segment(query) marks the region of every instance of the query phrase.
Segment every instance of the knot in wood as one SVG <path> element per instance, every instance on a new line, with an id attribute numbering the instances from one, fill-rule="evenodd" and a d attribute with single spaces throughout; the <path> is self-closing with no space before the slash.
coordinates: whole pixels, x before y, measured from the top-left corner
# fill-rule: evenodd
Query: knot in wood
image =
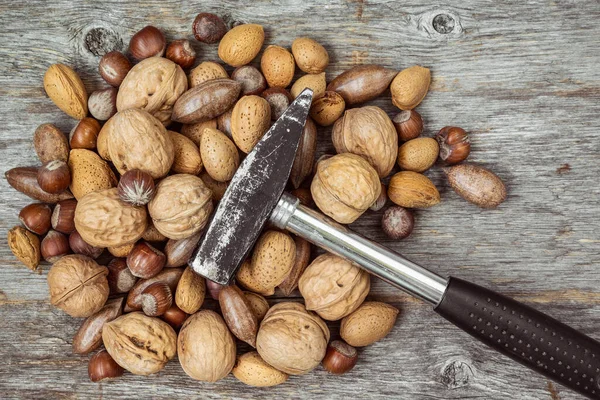
<path id="1" fill-rule="evenodd" d="M 96 27 L 90 29 L 84 36 L 84 47 L 91 53 L 96 56 L 102 56 L 107 53 L 114 50 L 120 50 L 123 45 L 122 39 L 120 37 L 116 32 L 108 28 L 100 27 Z"/>
<path id="2" fill-rule="evenodd" d="M 453 360 L 447 364 L 444 368 L 442 372 L 441 381 L 446 387 L 450 389 L 454 389 L 466 386 L 469 382 L 471 378 L 474 374 L 472 369 L 470 365 L 463 361 L 457 360 Z"/>
<path id="3" fill-rule="evenodd" d="M 441 34 L 447 34 L 451 33 L 454 29 L 456 24 L 455 19 L 451 15 L 443 13 L 444 14 L 439 14 L 434 17 L 432 21 L 432 25 L 435 30 L 436 31 Z"/>

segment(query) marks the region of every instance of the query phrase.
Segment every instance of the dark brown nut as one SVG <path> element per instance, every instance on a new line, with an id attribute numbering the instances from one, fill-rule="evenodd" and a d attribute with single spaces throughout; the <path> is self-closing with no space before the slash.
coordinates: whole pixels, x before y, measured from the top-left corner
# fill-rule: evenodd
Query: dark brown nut
<path id="1" fill-rule="evenodd" d="M 50 229 L 51 223 L 50 219 L 51 219 L 52 210 L 47 204 L 37 203 L 32 203 L 22 209 L 19 214 L 19 219 L 28 230 L 39 235 L 44 235 Z"/>
<path id="2" fill-rule="evenodd" d="M 325 369 L 331 373 L 336 374 L 343 374 L 350 371 L 356 364 L 358 358 L 358 354 L 355 348 L 340 340 L 335 340 L 330 343 L 327 349 L 326 355 L 322 361 L 322 364 Z"/>
<path id="3" fill-rule="evenodd" d="M 54 161 L 50 161 L 42 165 L 38 170 L 37 181 L 41 189 L 49 193 L 56 194 L 65 191 L 69 186 L 71 182 L 71 176 L 69 168 L 66 162 L 61 160 L 56 160 Z"/>
<path id="4" fill-rule="evenodd" d="M 494 208 L 505 201 L 507 195 L 505 186 L 501 179 L 494 173 L 480 166 L 472 164 L 461 164 L 443 169 L 453 190 L 466 200 L 482 208 Z"/>
<path id="5" fill-rule="evenodd" d="M 342 96 L 338 93 L 334 91 L 326 91 L 323 96 L 313 101 L 310 111 L 310 115 L 318 125 L 325 126 L 330 126 L 341 117 L 345 109 L 345 102 Z"/>
<path id="6" fill-rule="evenodd" d="M 164 282 L 168 284 L 172 292 L 174 292 L 183 272 L 183 268 L 169 268 L 167 269 L 163 269 L 160 273 L 149 279 L 144 279 L 138 280 L 136 284 L 130 290 L 127 297 L 127 305 L 130 310 L 141 310 L 142 308 L 140 297 L 143 291 L 150 285 L 156 282 Z"/>
<path id="7" fill-rule="evenodd" d="M 298 188 L 302 183 L 311 173 L 314 165 L 317 142 L 317 130 L 316 126 L 310 117 L 306 120 L 294 162 L 290 174 L 290 180 L 294 188 Z"/>
<path id="8" fill-rule="evenodd" d="M 173 302 L 173 295 L 167 283 L 163 282 L 155 282 L 147 287 L 142 293 L 140 297 L 143 312 L 147 315 L 153 317 L 163 315 L 171 306 Z"/>
<path id="9" fill-rule="evenodd" d="M 311 208 L 315 206 L 315 204 L 311 194 L 310 189 L 306 188 L 299 188 L 291 191 L 290 193 L 299 199 L 300 203 L 303 205 Z"/>
<path id="10" fill-rule="evenodd" d="M 46 203 L 56 203 L 59 201 L 73 198 L 73 195 L 69 191 L 65 191 L 55 194 L 49 193 L 41 189 L 37 181 L 38 167 L 16 167 L 5 172 L 5 177 L 8 183 L 16 190 L 36 200 Z"/>
<path id="11" fill-rule="evenodd" d="M 189 124 L 205 121 L 215 118 L 229 109 L 235 102 L 238 98 L 242 87 L 241 83 L 230 79 L 216 79 L 207 81 L 185 92 L 179 97 L 174 106 L 171 118 L 174 121 Z"/>
<path id="12" fill-rule="evenodd" d="M 109 84 L 114 87 L 118 87 L 121 83 L 131 68 L 132 66 L 130 62 L 125 55 L 117 51 L 111 51 L 102 57 L 99 64 L 99 72 L 102 78 Z"/>
<path id="13" fill-rule="evenodd" d="M 423 121 L 421 115 L 417 111 L 413 110 L 405 110 L 395 115 L 392 121 L 398 134 L 400 141 L 408 141 L 418 137 L 422 133 L 423 129 Z"/>
<path id="14" fill-rule="evenodd" d="M 231 119 L 233 111 L 233 107 L 229 109 L 229 110 L 222 114 L 218 116 L 217 121 L 217 129 L 222 132 L 231 139 L 232 139 L 231 127 Z"/>
<path id="15" fill-rule="evenodd" d="M 218 43 L 228 30 L 223 20 L 217 15 L 209 13 L 201 13 L 196 16 L 192 28 L 193 29 L 194 37 L 199 41 L 210 44 Z"/>
<path id="16" fill-rule="evenodd" d="M 249 344 L 256 348 L 256 337 L 258 330 L 258 322 L 256 316 L 252 310 L 249 302 L 241 290 L 236 285 L 229 285 L 222 288 L 219 295 L 219 304 L 225 321 L 231 332 L 239 339 Z"/>
<path id="17" fill-rule="evenodd" d="M 470 140 L 465 130 L 461 128 L 448 126 L 441 129 L 436 136 L 439 146 L 439 156 L 442 161 L 449 165 L 457 164 L 465 160 L 470 155 Z"/>
<path id="18" fill-rule="evenodd" d="M 52 214 L 51 219 L 51 224 L 53 229 L 57 231 L 62 233 L 69 234 L 75 230 L 74 216 L 77 204 L 77 200 L 73 199 L 69 199 L 67 200 L 63 200 L 57 203 Z"/>
<path id="19" fill-rule="evenodd" d="M 163 252 L 155 248 L 146 242 L 137 243 L 127 257 L 127 265 L 134 276 L 144 279 L 148 279 L 158 274 L 163 268 L 166 261 L 166 257 Z"/>
<path id="20" fill-rule="evenodd" d="M 392 239 L 399 240 L 406 238 L 412 233 L 414 226 L 414 218 L 413 213 L 404 207 L 396 206 L 391 206 L 383 213 L 381 224 L 382 224 L 382 228 L 385 234 Z"/>
<path id="21" fill-rule="evenodd" d="M 376 212 L 380 210 L 384 207 L 387 202 L 387 191 L 386 187 L 382 182 L 381 187 L 381 192 L 378 198 L 377 199 L 370 207 L 371 210 Z"/>
<path id="22" fill-rule="evenodd" d="M 129 45 L 129 50 L 134 59 L 141 60 L 151 57 L 163 55 L 166 47 L 166 40 L 164 34 L 156 27 L 149 25 L 137 32 L 131 39 Z"/>
<path id="23" fill-rule="evenodd" d="M 62 257 L 70 252 L 69 242 L 67 236 L 61 233 L 54 230 L 50 230 L 41 242 L 40 249 L 41 255 L 44 260 L 53 263 Z"/>
<path id="24" fill-rule="evenodd" d="M 103 248 L 96 247 L 92 246 L 83 240 L 81 236 L 77 231 L 73 231 L 69 236 L 69 246 L 74 254 L 81 254 L 89 257 L 95 259 L 101 255 L 104 250 Z"/>
<path id="25" fill-rule="evenodd" d="M 206 282 L 206 289 L 211 297 L 211 298 L 215 300 L 219 300 L 220 291 L 221 291 L 224 286 L 220 284 L 213 281 L 207 279 Z"/>
<path id="26" fill-rule="evenodd" d="M 166 58 L 174 62 L 184 69 L 190 68 L 194 65 L 196 58 L 196 52 L 190 44 L 189 40 L 184 39 L 180 39 L 174 41 L 169 44 L 166 50 Z"/>
<path id="27" fill-rule="evenodd" d="M 166 262 L 165 267 L 169 268 L 174 267 L 179 267 L 183 266 L 187 263 L 198 243 L 203 232 L 199 232 L 187 238 L 177 240 L 169 239 L 165 247 L 164 252 L 166 256 Z"/>
<path id="28" fill-rule="evenodd" d="M 232 79 L 241 83 L 242 87 L 241 91 L 242 95 L 257 95 L 263 92 L 267 86 L 266 80 L 262 73 L 254 66 L 247 65 L 245 66 L 239 67 L 234 70 L 231 76 Z"/>
<path id="29" fill-rule="evenodd" d="M 107 266 L 108 270 L 107 278 L 111 294 L 115 294 L 128 293 L 134 286 L 139 279 L 133 275 L 127 266 L 126 260 L 122 258 L 116 258 L 111 260 Z"/>
<path id="30" fill-rule="evenodd" d="M 33 271 L 37 270 L 40 260 L 40 242 L 38 237 L 31 232 L 20 226 L 16 226 L 8 231 L 7 238 L 8 245 L 13 254 L 17 257 L 17 259 Z"/>
<path id="31" fill-rule="evenodd" d="M 136 206 L 141 206 L 150 202 L 154 196 L 155 192 L 155 184 L 151 175 L 138 169 L 133 169 L 124 173 L 121 177 L 117 188 L 119 197 L 124 202 Z"/>
<path id="32" fill-rule="evenodd" d="M 265 90 L 261 93 L 261 96 L 266 99 L 269 104 L 271 108 L 271 120 L 275 121 L 280 117 L 287 108 L 293 99 L 290 93 L 284 88 L 273 87 Z"/>
<path id="33" fill-rule="evenodd" d="M 95 150 L 97 143 L 97 138 L 101 128 L 99 122 L 93 118 L 87 117 L 79 121 L 75 127 L 70 131 L 70 145 L 72 149 L 84 149 Z"/>
<path id="34" fill-rule="evenodd" d="M 339 93 L 344 98 L 346 105 L 352 105 L 362 103 L 373 99 L 381 95 L 389 86 L 392 80 L 396 75 L 398 71 L 377 65 L 359 65 L 348 70 L 336 77 L 327 87 L 326 91 L 334 91 Z"/>
<path id="35" fill-rule="evenodd" d="M 88 109 L 91 115 L 98 120 L 105 121 L 114 115 L 117 111 L 116 105 L 117 89 L 113 87 L 94 91 L 89 95 L 88 102 Z"/>
<path id="36" fill-rule="evenodd" d="M 66 136 L 55 126 L 51 124 L 41 124 L 36 130 L 34 134 L 34 147 L 39 159 L 43 163 L 55 160 L 67 161 L 69 153 L 69 146 Z"/>
<path id="37" fill-rule="evenodd" d="M 86 354 L 100 347 L 102 343 L 102 328 L 105 323 L 113 320 L 122 314 L 124 302 L 124 297 L 120 297 L 114 299 L 108 300 L 102 309 L 90 316 L 83 322 L 73 338 L 73 351 L 77 354 Z"/>
<path id="38" fill-rule="evenodd" d="M 175 305 L 173 304 L 161 317 L 164 321 L 168 323 L 176 331 L 178 331 L 189 316 L 188 314 L 184 312 Z"/>
<path id="39" fill-rule="evenodd" d="M 88 373 L 89 379 L 93 382 L 97 382 L 109 379 L 113 379 L 122 376 L 124 372 L 124 368 L 117 364 L 106 350 L 101 350 L 93 356 L 90 359 L 88 366 Z"/>
<path id="40" fill-rule="evenodd" d="M 283 292 L 286 297 L 289 297 L 293 291 L 297 288 L 300 277 L 310 262 L 311 250 L 311 246 L 309 242 L 297 236 L 294 236 L 294 240 L 296 245 L 296 254 L 294 264 L 289 273 L 282 283 L 278 287 Z"/>

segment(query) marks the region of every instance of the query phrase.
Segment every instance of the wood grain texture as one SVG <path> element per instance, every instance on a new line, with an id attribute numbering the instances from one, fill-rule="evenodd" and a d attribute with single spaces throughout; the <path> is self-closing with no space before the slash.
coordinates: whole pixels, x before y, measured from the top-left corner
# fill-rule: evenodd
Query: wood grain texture
<path id="1" fill-rule="evenodd" d="M 168 39 L 191 37 L 191 24 L 196 13 L 206 11 L 223 15 L 229 23 L 254 22 L 266 25 L 266 44 L 289 46 L 294 38 L 305 34 L 322 42 L 332 56 L 327 81 L 354 64 L 375 63 L 400 69 L 417 63 L 432 68 L 432 89 L 420 107 L 429 137 L 446 125 L 459 125 L 472 134 L 472 160 L 491 168 L 508 184 L 509 198 L 496 210 L 481 210 L 461 200 L 448 188 L 438 167 L 427 173 L 441 190 L 442 204 L 416 213 L 416 230 L 409 239 L 396 243 L 385 238 L 378 225 L 382 213 L 368 212 L 352 228 L 445 275 L 453 274 L 497 289 L 533 305 L 599 339 L 600 320 L 599 264 L 600 260 L 600 164 L 599 160 L 600 102 L 600 8 L 597 1 L 450 1 L 438 6 L 430 2 L 402 2 L 379 0 L 259 1 L 183 2 L 170 0 L 82 2 L 38 1 L 0 3 L 0 120 L 0 167 L 4 171 L 15 166 L 37 164 L 31 138 L 38 124 L 52 122 L 68 133 L 75 122 L 52 105 L 42 89 L 42 74 L 51 63 L 61 62 L 72 66 L 80 73 L 89 91 L 105 86 L 97 74 L 98 56 L 114 48 L 125 50 L 131 34 L 150 23 L 164 29 Z M 377 399 L 576 399 L 580 397 L 480 345 L 432 313 L 429 306 L 375 281 L 370 298 L 391 302 L 402 310 L 396 327 L 385 340 L 361 350 L 359 363 L 352 373 L 337 378 L 320 369 L 271 389 L 250 389 L 231 377 L 212 385 L 189 380 L 175 359 L 157 376 L 139 377 L 128 374 L 114 382 L 94 384 L 87 379 L 87 357 L 73 355 L 70 342 L 80 323 L 49 305 L 44 266 L 42 275 L 33 274 L 15 260 L 6 245 L 6 231 L 18 223 L 17 212 L 30 201 L 0 182 L 0 398 L 266 398 L 346 399 L 367 397 Z M 321 129 L 318 154 L 333 152 L 329 129 Z M 216 59 L 216 47 L 194 43 L 202 60 Z M 396 112 L 387 95 L 373 102 L 392 114 Z"/>

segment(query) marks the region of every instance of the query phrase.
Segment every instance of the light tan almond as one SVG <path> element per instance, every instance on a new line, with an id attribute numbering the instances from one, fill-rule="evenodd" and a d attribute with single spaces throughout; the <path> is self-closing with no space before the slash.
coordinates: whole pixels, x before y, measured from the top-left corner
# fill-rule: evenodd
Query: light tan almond
<path id="1" fill-rule="evenodd" d="M 271 120 L 271 109 L 269 103 L 264 98 L 254 95 L 242 97 L 234 106 L 231 119 L 231 128 L 233 140 L 239 149 L 245 153 L 249 153 L 263 136 L 269 128 Z"/>
<path id="2" fill-rule="evenodd" d="M 73 118 L 78 119 L 82 119 L 87 116 L 88 110 L 87 106 L 88 100 L 88 96 L 84 84 L 76 72 L 68 66 L 61 64 L 54 64 L 49 67 L 44 76 L 44 89 L 52 101 L 64 112 Z"/>
<path id="3" fill-rule="evenodd" d="M 416 138 L 406 142 L 399 148 L 397 160 L 399 166 L 404 170 L 419 172 L 423 172 L 429 169 L 436 162 L 439 152 L 439 146 L 437 141 L 432 138 Z"/>
<path id="4" fill-rule="evenodd" d="M 268 83 L 269 87 L 279 87 L 284 88 L 290 85 L 294 75 L 295 69 L 295 64 L 293 55 L 285 48 L 278 46 L 270 45 L 264 50 L 261 60 L 261 69 L 264 76 Z"/>
<path id="5" fill-rule="evenodd" d="M 261 25 L 253 24 L 243 24 L 235 27 L 228 31 L 219 43 L 218 52 L 219 58 L 228 64 L 234 67 L 238 67 L 248 64 L 257 56 L 260 51 L 264 41 L 264 30 Z"/>
<path id="6" fill-rule="evenodd" d="M 393 104 L 402 110 L 410 110 L 416 107 L 423 99 L 426 95 L 430 85 L 431 77 L 429 69 L 419 66 L 413 66 L 399 72 L 393 80 L 390 86 Z"/>
<path id="7" fill-rule="evenodd" d="M 392 176 L 390 181 L 387 194 L 391 201 L 398 205 L 408 208 L 426 208 L 440 203 L 440 195 L 437 189 L 431 180 L 422 174 L 410 171 L 402 171 Z"/>
<path id="8" fill-rule="evenodd" d="M 249 386 L 262 387 L 266 387 L 275 386 L 285 382 L 288 378 L 287 374 L 276 369 L 264 361 L 256 351 L 254 351 L 238 356 L 236 362 L 236 363 L 232 371 L 233 375 L 239 380 Z"/>
<path id="9" fill-rule="evenodd" d="M 248 301 L 253 312 L 256 317 L 258 322 L 260 323 L 268 311 L 270 307 L 266 299 L 262 295 L 247 291 L 243 291 L 244 295 Z"/>
<path id="10" fill-rule="evenodd" d="M 310 111 L 310 116 L 318 125 L 325 126 L 330 126 L 335 122 L 343 115 L 345 108 L 345 102 L 343 98 L 339 93 L 331 91 L 326 91 L 323 96 L 313 101 Z"/>
<path id="11" fill-rule="evenodd" d="M 311 74 L 316 74 L 324 72 L 329 62 L 329 58 L 327 50 L 322 45 L 310 38 L 303 37 L 295 39 L 292 45 L 292 52 L 297 65 L 303 72 Z"/>
<path id="12" fill-rule="evenodd" d="M 361 347 L 369 345 L 385 337 L 392 329 L 395 323 L 399 310 L 391 305 L 381 302 L 369 301 L 363 303 L 359 308 L 349 315 L 343 318 L 340 327 L 340 335 L 350 346 Z"/>
<path id="13" fill-rule="evenodd" d="M 200 153 L 204 163 L 206 171 L 215 180 L 221 182 L 226 182 L 231 180 L 239 165 L 239 155 L 238 150 L 234 143 L 223 133 L 216 129 L 210 128 L 206 128 L 202 136 L 200 147 Z"/>
<path id="14" fill-rule="evenodd" d="M 204 61 L 192 70 L 190 71 L 188 79 L 190 88 L 197 86 L 200 84 L 209 80 L 223 78 L 230 78 L 223 66 L 215 62 L 211 61 Z"/>
<path id="15" fill-rule="evenodd" d="M 185 173 L 193 175 L 199 174 L 203 166 L 202 160 L 198 148 L 192 140 L 181 134 L 173 131 L 167 131 L 168 135 L 173 143 L 174 153 L 174 159 L 171 167 L 171 171 L 177 173 Z"/>
<path id="16" fill-rule="evenodd" d="M 199 147 L 202 134 L 205 128 L 217 128 L 217 119 L 209 119 L 211 120 L 196 123 L 194 124 L 183 124 L 181 128 L 181 134 L 192 140 L 197 147 Z"/>
<path id="17" fill-rule="evenodd" d="M 180 279 L 175 292 L 175 303 L 181 310 L 189 314 L 194 314 L 200 309 L 204 301 L 205 295 L 205 279 L 201 276 L 197 274 L 188 266 L 183 273 Z"/>
<path id="18" fill-rule="evenodd" d="M 309 88 L 313 90 L 313 101 L 320 98 L 325 94 L 326 88 L 326 83 L 325 72 L 317 74 L 308 74 L 301 77 L 291 86 L 290 92 L 293 98 L 296 98 L 305 88 Z"/>
<path id="19" fill-rule="evenodd" d="M 72 181 L 71 179 L 70 189 L 76 199 L 80 199 L 88 193 L 95 192 L 111 188 L 117 186 L 118 182 L 115 175 L 106 161 L 102 160 L 95 152 L 85 149 L 72 149 L 70 153 L 68 164 L 70 170 Z"/>

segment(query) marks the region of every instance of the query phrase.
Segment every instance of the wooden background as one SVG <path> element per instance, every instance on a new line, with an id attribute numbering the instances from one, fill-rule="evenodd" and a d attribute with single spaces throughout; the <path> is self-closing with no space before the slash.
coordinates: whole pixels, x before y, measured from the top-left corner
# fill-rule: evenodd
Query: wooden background
<path id="1" fill-rule="evenodd" d="M 417 212 L 417 229 L 408 240 L 396 243 L 387 240 L 379 228 L 380 213 L 367 212 L 354 229 L 403 253 L 409 258 L 444 275 L 450 274 L 491 286 L 545 311 L 599 339 L 600 315 L 600 221 L 600 119 L 600 6 L 597 0 L 503 1 L 468 0 L 439 3 L 362 0 L 278 1 L 179 1 L 169 0 L 74 2 L 65 0 L 16 2 L 0 1 L 0 170 L 37 163 L 31 139 L 37 125 L 51 121 L 68 133 L 75 122 L 61 112 L 47 99 L 42 87 L 42 74 L 51 63 L 67 63 L 80 72 L 89 91 L 105 86 L 96 73 L 99 56 L 112 49 L 126 50 L 131 34 L 150 23 L 163 29 L 169 39 L 191 36 L 191 24 L 196 13 L 207 10 L 224 16 L 229 24 L 251 22 L 265 25 L 268 43 L 290 46 L 294 37 L 308 35 L 323 43 L 332 57 L 327 81 L 354 64 L 377 63 L 400 69 L 417 63 L 432 68 L 432 89 L 419 109 L 426 122 L 426 135 L 430 136 L 446 125 L 458 125 L 470 131 L 473 144 L 471 160 L 489 166 L 508 184 L 509 198 L 498 210 L 483 211 L 461 200 L 446 186 L 438 166 L 428 173 L 441 190 L 443 202 L 432 209 Z M 350 398 L 401 399 L 572 399 L 581 398 L 482 346 L 432 313 L 430 307 L 380 282 L 374 283 L 371 298 L 390 302 L 402 310 L 395 330 L 383 341 L 362 350 L 355 371 L 339 378 L 318 369 L 308 375 L 290 378 L 286 384 L 270 389 L 252 389 L 230 377 L 213 385 L 194 381 L 186 376 L 175 359 L 157 376 L 139 377 L 128 374 L 114 382 L 94 384 L 87 379 L 87 357 L 71 354 L 71 339 L 80 322 L 49 306 L 44 265 L 42 275 L 34 274 L 18 263 L 6 246 L 6 231 L 18 222 L 18 210 L 31 201 L 0 180 L 0 398 L 267 398 L 346 399 Z M 216 60 L 216 46 L 196 44 L 201 60 Z M 322 129 L 319 152 L 331 151 L 330 129 Z M 395 111 L 387 96 L 375 102 L 392 115 Z"/>

